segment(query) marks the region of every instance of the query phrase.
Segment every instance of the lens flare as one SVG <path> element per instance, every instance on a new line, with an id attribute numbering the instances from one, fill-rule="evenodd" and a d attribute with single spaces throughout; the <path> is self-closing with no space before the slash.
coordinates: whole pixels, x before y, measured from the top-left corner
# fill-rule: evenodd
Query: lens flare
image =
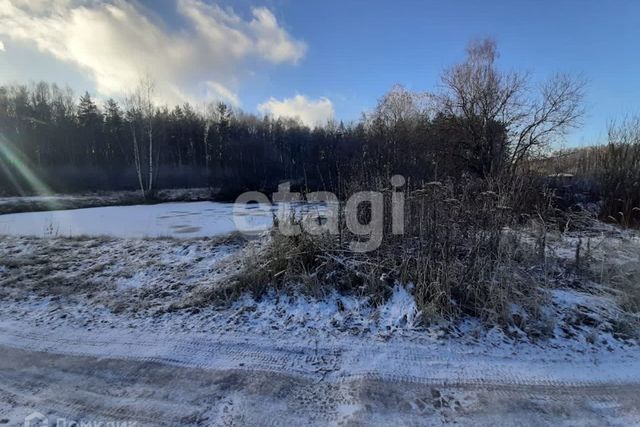
<path id="1" fill-rule="evenodd" d="M 19 150 L 15 149 L 6 136 L 0 133 L 0 167 L 4 173 L 8 178 L 21 196 L 32 194 L 43 195 L 52 194 L 51 189 L 37 175 L 22 158 L 23 158 Z M 24 188 L 23 183 L 27 185 L 28 188 Z"/>

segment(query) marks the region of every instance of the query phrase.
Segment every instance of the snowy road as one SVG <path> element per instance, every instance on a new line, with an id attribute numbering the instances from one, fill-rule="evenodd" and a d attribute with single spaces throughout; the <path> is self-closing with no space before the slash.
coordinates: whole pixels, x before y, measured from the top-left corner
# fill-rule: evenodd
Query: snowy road
<path id="1" fill-rule="evenodd" d="M 432 385 L 366 378 L 339 381 L 320 381 L 276 372 L 253 370 L 216 370 L 181 367 L 154 362 L 57 355 L 4 348 L 0 364 L 0 388 L 5 398 L 0 409 L 13 426 L 34 410 L 48 417 L 50 422 L 65 420 L 103 422 L 129 422 L 138 425 L 362 425 L 440 425 L 455 422 L 459 425 L 516 425 L 525 426 L 548 425 L 637 425 L 638 386 L 549 386 L 513 384 L 488 385 L 470 384 Z"/>
<path id="2" fill-rule="evenodd" d="M 419 345 L 374 343 L 350 339 L 325 343 L 290 341 L 262 336 L 183 334 L 142 336 L 135 332 L 110 331 L 77 332 L 73 337 L 68 330 L 49 330 L 4 321 L 0 333 L 0 389 L 4 397 L 0 406 L 0 417 L 17 424 L 33 411 L 41 412 L 51 420 L 134 421 L 139 425 L 316 425 L 438 425 L 454 421 L 461 425 L 546 425 L 567 422 L 571 425 L 640 425 L 640 378 L 634 377 L 640 363 L 637 357 L 608 359 L 604 367 L 582 361 L 538 360 L 505 356 L 500 358 L 467 351 Z"/>

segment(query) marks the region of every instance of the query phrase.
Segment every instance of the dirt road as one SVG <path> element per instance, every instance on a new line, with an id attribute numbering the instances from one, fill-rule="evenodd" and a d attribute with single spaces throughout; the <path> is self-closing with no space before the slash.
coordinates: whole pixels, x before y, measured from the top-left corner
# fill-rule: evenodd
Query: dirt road
<path id="1" fill-rule="evenodd" d="M 73 421 L 87 425 L 239 425 L 440 425 L 452 423 L 459 425 L 512 425 L 531 426 L 552 425 L 621 426 L 640 425 L 640 384 L 574 382 L 524 379 L 488 373 L 494 379 L 415 376 L 397 377 L 370 372 L 366 374 L 341 376 L 330 371 L 340 357 L 335 354 L 332 362 L 326 353 L 314 358 L 315 349 L 307 352 L 273 346 L 271 353 L 257 347 L 221 345 L 214 351 L 234 356 L 224 369 L 213 369 L 210 364 L 187 363 L 180 359 L 173 360 L 166 354 L 155 357 L 123 356 L 98 357 L 67 352 L 63 354 L 1 345 L 0 353 L 0 422 L 9 425 L 23 425 L 25 418 L 36 411 L 48 418 L 49 425 L 70 426 Z M 310 367 L 317 366 L 315 374 L 309 375 L 301 368 L 305 363 Z M 197 350 L 190 348 L 185 352 L 204 351 L 205 343 Z M 18 339 L 17 344 L 22 347 L 25 342 Z M 53 340 L 42 345 L 51 347 Z"/>

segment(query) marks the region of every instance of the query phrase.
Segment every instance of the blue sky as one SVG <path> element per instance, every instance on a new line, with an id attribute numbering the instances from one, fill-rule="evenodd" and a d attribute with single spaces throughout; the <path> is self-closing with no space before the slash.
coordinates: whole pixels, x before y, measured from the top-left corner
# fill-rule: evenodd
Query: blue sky
<path id="1" fill-rule="evenodd" d="M 0 78 L 2 82 L 38 79 L 68 83 L 77 91 L 87 89 L 101 97 L 115 95 L 130 83 L 124 70 L 117 81 L 96 71 L 109 62 L 109 56 L 88 57 L 103 48 L 99 37 L 110 39 L 103 44 L 133 59 L 155 49 L 167 55 L 163 62 L 141 59 L 140 66 L 148 65 L 173 85 L 166 98 L 184 96 L 196 101 L 210 97 L 226 97 L 248 112 L 303 111 L 308 103 L 311 115 L 330 107 L 337 119 L 355 120 L 396 82 L 412 90 L 436 90 L 442 69 L 462 59 L 469 39 L 490 36 L 498 42 L 501 68 L 529 71 L 535 84 L 555 72 L 568 72 L 584 76 L 588 80 L 585 125 L 569 137 L 568 145 L 594 143 L 605 135 L 607 121 L 640 111 L 640 60 L 637 54 L 640 43 L 640 1 L 563 1 L 547 2 L 521 1 L 423 1 L 305 0 L 228 1 L 184 0 L 143 1 L 130 8 L 116 1 L 97 6 L 90 2 L 58 0 L 53 12 L 22 5 L 20 0 L 11 0 L 11 10 L 3 12 L 0 5 L 0 40 L 5 48 L 0 54 Z M 75 46 L 68 34 L 54 34 L 52 43 L 45 42 L 41 33 L 31 37 L 6 30 L 6 25 L 36 27 L 40 16 L 51 14 L 69 28 L 74 27 L 73 37 L 86 31 L 88 40 L 95 38 L 89 46 Z M 157 35 L 154 40 L 133 31 L 126 46 L 113 33 L 127 31 L 102 25 L 121 25 L 106 16 L 106 5 L 118 7 L 131 16 L 131 26 Z M 183 45 L 194 49 L 193 55 L 183 58 L 179 52 Z M 239 32 L 245 34 L 248 40 L 225 41 Z M 298 104 L 284 102 L 299 94 Z M 216 25 L 224 25 L 225 33 L 215 32 Z M 54 45 L 73 44 L 66 51 Z M 197 22 L 204 22 L 202 29 L 196 30 Z M 184 68 L 169 63 L 184 62 Z M 91 21 L 83 27 L 81 19 Z M 219 7 L 211 10 L 205 3 Z M 222 47 L 212 49 L 207 43 Z"/>

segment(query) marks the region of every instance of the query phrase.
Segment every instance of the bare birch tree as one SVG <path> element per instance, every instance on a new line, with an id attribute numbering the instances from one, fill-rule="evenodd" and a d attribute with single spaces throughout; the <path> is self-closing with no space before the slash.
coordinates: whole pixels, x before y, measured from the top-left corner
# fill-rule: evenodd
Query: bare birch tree
<path id="1" fill-rule="evenodd" d="M 152 198 L 155 191 L 155 183 L 158 171 L 158 155 L 154 149 L 153 126 L 155 111 L 153 100 L 155 85 L 152 79 L 148 76 L 144 76 L 140 80 L 138 85 L 132 93 L 128 96 L 126 101 L 131 118 L 130 122 L 134 155 L 134 161 L 140 189 L 144 198 Z"/>

